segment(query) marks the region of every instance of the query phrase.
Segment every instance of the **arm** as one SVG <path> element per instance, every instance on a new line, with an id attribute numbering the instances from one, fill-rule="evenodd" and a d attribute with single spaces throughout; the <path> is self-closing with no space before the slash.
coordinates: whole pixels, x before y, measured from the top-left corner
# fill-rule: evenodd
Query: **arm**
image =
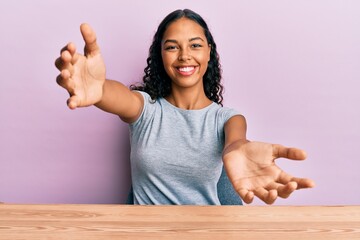
<path id="1" fill-rule="evenodd" d="M 103 87 L 103 94 L 101 100 L 95 104 L 95 106 L 107 112 L 112 113 L 117 115 L 124 121 L 128 123 L 134 122 L 140 115 L 142 110 L 143 104 L 143 98 L 141 94 L 137 92 L 130 91 L 126 86 L 119 82 L 111 80 L 106 80 Z"/>
<path id="2" fill-rule="evenodd" d="M 241 115 L 236 115 L 229 119 L 226 123 L 224 127 L 225 135 L 225 141 L 223 155 L 225 155 L 238 147 L 243 144 L 249 142 L 246 138 L 246 134 L 247 128 L 246 119 Z"/>
<path id="3" fill-rule="evenodd" d="M 67 102 L 70 109 L 94 105 L 103 110 L 120 116 L 121 119 L 127 122 L 134 122 L 140 114 L 143 106 L 143 99 L 140 93 L 130 91 L 127 87 L 125 87 L 122 83 L 110 80 L 105 80 L 105 65 L 101 55 L 99 46 L 97 45 L 95 33 L 88 24 L 82 24 L 80 28 L 85 44 L 85 55 L 77 54 L 75 44 L 70 43 L 61 50 L 61 56 L 55 62 L 56 67 L 61 71 L 57 78 L 57 83 L 69 92 L 70 96 Z"/>
<path id="4" fill-rule="evenodd" d="M 255 195 L 267 204 L 272 204 L 278 196 L 286 199 L 295 189 L 309 188 L 314 186 L 313 180 L 304 178 L 296 178 L 285 172 L 275 164 L 275 159 L 280 158 L 286 158 L 294 160 L 304 160 L 306 156 L 305 152 L 299 149 L 293 148 L 288 148 L 281 145 L 257 142 L 251 142 L 246 139 L 246 119 L 240 116 L 236 116 L 229 119 L 225 126 L 225 142 L 223 154 L 223 162 L 229 178 L 233 186 L 245 203 L 251 203 Z"/>

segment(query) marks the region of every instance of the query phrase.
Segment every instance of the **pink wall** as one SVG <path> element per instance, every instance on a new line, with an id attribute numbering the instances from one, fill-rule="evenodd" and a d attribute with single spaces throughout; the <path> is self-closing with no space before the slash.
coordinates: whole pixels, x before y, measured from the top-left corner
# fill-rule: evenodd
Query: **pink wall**
<path id="1" fill-rule="evenodd" d="M 315 189 L 298 192 L 286 200 L 279 200 L 277 204 L 301 205 L 306 204 L 360 204 L 359 175 L 360 163 L 359 153 L 360 143 L 360 43 L 360 2 L 355 0 L 333 1 L 328 0 L 300 1 L 159 1 L 113 1 L 64 0 L 58 1 L 0 1 L 0 73 L 0 201 L 22 203 L 123 203 L 126 197 L 130 181 L 129 164 L 128 128 L 117 117 L 100 111 L 94 107 L 72 111 L 68 110 L 65 104 L 68 94 L 56 85 L 55 78 L 58 73 L 53 64 L 61 48 L 69 41 L 73 41 L 82 49 L 79 25 L 83 22 L 89 22 L 97 32 L 107 66 L 108 77 L 129 84 L 140 80 L 151 39 L 157 25 L 167 13 L 178 8 L 191 8 L 201 14 L 208 22 L 218 45 L 224 70 L 225 96 L 225 105 L 236 108 L 248 118 L 248 139 L 286 144 L 306 149 L 309 156 L 306 162 L 277 161 L 282 167 L 297 176 L 309 176 L 318 183 Z"/>

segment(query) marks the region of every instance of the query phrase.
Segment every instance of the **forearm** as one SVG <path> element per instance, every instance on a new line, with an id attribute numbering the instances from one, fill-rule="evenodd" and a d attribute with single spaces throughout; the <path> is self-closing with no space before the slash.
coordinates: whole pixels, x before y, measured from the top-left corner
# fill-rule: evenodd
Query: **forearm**
<path id="1" fill-rule="evenodd" d="M 224 127 L 225 137 L 225 141 L 223 151 L 223 160 L 224 162 L 226 159 L 230 159 L 234 156 L 231 155 L 236 155 L 236 150 L 240 149 L 242 145 L 243 145 L 250 141 L 248 141 L 246 135 L 246 120 L 243 116 L 239 115 L 233 117 L 228 120 Z"/>
<path id="2" fill-rule="evenodd" d="M 126 86 L 119 82 L 112 80 L 106 80 L 103 86 L 103 94 L 101 99 L 95 106 L 107 112 L 115 114 L 119 116 L 125 121 L 129 120 L 129 122 L 138 115 L 142 108 L 142 103 L 140 98 L 133 92 L 129 90 Z"/>

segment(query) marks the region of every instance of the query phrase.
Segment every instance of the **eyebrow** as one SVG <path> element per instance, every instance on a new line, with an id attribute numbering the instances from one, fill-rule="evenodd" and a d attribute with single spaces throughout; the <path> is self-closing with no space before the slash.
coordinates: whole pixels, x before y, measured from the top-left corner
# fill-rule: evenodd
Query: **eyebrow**
<path id="1" fill-rule="evenodd" d="M 165 44 L 169 42 L 174 43 L 178 43 L 178 41 L 173 39 L 168 39 L 164 41 L 164 45 Z M 190 37 L 189 42 L 197 40 L 200 40 L 204 42 L 204 40 L 200 37 L 193 37 L 195 38 L 191 38 Z"/>

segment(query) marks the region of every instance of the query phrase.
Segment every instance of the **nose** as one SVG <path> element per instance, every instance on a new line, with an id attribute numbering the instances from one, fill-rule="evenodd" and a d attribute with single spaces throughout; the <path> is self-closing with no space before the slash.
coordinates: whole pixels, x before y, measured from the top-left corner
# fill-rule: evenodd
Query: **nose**
<path id="1" fill-rule="evenodd" d="M 186 61 L 191 59 L 192 58 L 191 53 L 191 51 L 187 50 L 181 50 L 179 53 L 178 60 L 181 61 Z"/>

